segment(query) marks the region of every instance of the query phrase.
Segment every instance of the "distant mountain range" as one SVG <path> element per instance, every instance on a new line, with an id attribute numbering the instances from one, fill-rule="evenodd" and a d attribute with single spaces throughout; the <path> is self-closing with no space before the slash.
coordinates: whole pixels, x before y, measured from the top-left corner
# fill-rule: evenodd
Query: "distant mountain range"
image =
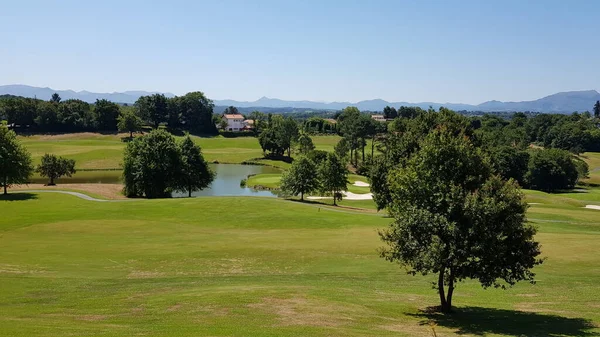
<path id="1" fill-rule="evenodd" d="M 443 106 L 453 110 L 481 111 L 485 112 L 492 111 L 498 112 L 507 111 L 524 111 L 570 113 L 576 111 L 591 111 L 595 102 L 600 100 L 600 94 L 595 89 L 585 91 L 578 91 L 562 92 L 531 101 L 511 102 L 489 101 L 476 105 L 457 103 L 447 103 L 423 102 L 418 103 L 402 102 L 390 102 L 380 99 L 367 100 L 354 103 L 348 102 L 335 102 L 327 103 L 308 101 L 289 101 L 271 98 L 263 97 L 255 101 L 215 100 L 215 106 L 235 106 L 241 108 L 261 107 L 270 108 L 289 108 L 321 110 L 339 110 L 349 106 L 355 106 L 362 111 L 380 111 L 386 106 L 392 106 L 396 108 L 403 106 L 417 106 L 427 110 L 430 106 L 436 109 Z M 58 90 L 21 85 L 5 85 L 0 87 L 0 95 L 7 94 L 28 97 L 35 97 L 46 100 L 50 99 L 51 95 L 56 92 L 64 99 L 80 99 L 87 102 L 93 102 L 97 99 L 107 99 L 114 102 L 132 104 L 141 96 L 154 94 L 156 92 L 132 91 L 108 93 L 95 93 L 86 91 Z M 168 97 L 174 97 L 173 93 L 163 93 Z"/>
<path id="2" fill-rule="evenodd" d="M 0 95 L 7 94 L 26 97 L 36 97 L 43 100 L 49 100 L 54 93 L 58 93 L 62 100 L 71 99 L 79 99 L 91 103 L 95 102 L 98 99 L 106 99 L 114 102 L 132 104 L 141 96 L 156 94 L 158 92 L 135 91 L 131 91 L 108 93 L 97 93 L 85 91 L 81 91 L 77 92 L 72 90 L 57 90 L 46 87 L 47 88 L 36 87 L 24 85 L 4 85 L 0 87 Z M 168 97 L 174 97 L 175 95 L 171 93 L 163 93 Z"/>

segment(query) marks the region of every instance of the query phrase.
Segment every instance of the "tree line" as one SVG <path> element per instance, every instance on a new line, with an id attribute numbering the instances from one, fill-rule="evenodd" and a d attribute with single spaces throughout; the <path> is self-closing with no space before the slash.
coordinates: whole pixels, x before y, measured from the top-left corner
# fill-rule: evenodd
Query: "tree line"
<path id="1" fill-rule="evenodd" d="M 24 97 L 10 96 L 0 98 L 0 117 L 6 120 L 8 124 L 35 131 L 46 132 L 115 131 L 126 131 L 131 133 L 141 130 L 142 125 L 149 125 L 155 128 L 164 125 L 172 130 L 180 130 L 202 134 L 213 134 L 217 132 L 214 122 L 213 111 L 214 103 L 201 92 L 191 92 L 181 96 L 169 98 L 161 94 L 140 97 L 133 106 L 121 105 L 104 99 L 98 100 L 92 104 L 76 99 L 62 100 L 58 94 L 54 94 L 49 101 Z"/>

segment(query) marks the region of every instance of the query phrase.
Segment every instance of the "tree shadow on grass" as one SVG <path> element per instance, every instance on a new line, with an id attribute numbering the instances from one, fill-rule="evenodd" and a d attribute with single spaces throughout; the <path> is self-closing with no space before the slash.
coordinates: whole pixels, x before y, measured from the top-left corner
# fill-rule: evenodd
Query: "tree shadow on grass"
<path id="1" fill-rule="evenodd" d="M 571 318 L 554 315 L 520 311 L 478 307 L 455 308 L 451 314 L 443 314 L 434 310 L 428 310 L 415 314 L 409 314 L 422 320 L 420 324 L 424 325 L 433 323 L 439 326 L 455 330 L 457 334 L 468 334 L 482 336 L 489 334 L 496 334 L 510 336 L 600 336 L 600 333 L 589 331 L 596 327 L 592 321 L 581 318 Z"/>
<path id="2" fill-rule="evenodd" d="M 0 201 L 20 201 L 37 199 L 37 195 L 32 193 L 11 193 L 4 195 L 5 194 L 0 194 Z"/>

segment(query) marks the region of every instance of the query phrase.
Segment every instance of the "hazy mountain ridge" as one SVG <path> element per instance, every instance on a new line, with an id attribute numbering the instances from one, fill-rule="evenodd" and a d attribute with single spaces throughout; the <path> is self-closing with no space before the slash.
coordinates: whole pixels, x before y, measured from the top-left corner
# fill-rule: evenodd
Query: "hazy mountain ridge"
<path id="1" fill-rule="evenodd" d="M 71 99 L 79 99 L 91 103 L 95 102 L 98 99 L 106 99 L 115 102 L 133 104 L 140 96 L 151 95 L 159 92 L 135 91 L 131 91 L 107 93 L 96 93 L 83 90 L 78 92 L 71 90 L 57 90 L 46 87 L 47 88 L 36 87 L 24 85 L 4 85 L 0 87 L 0 95 L 5 94 L 27 97 L 36 97 L 43 100 L 49 100 L 53 93 L 58 93 L 61 97 L 62 100 Z M 174 97 L 175 95 L 171 93 L 163 93 L 168 97 Z"/>
<path id="2" fill-rule="evenodd" d="M 492 100 L 476 105 L 457 103 L 447 103 L 425 102 L 414 103 L 406 102 L 390 102 L 380 99 L 366 100 L 354 103 L 350 102 L 332 102 L 328 103 L 303 100 L 299 101 L 292 101 L 263 97 L 255 101 L 214 100 L 215 106 L 234 106 L 242 108 L 262 107 L 267 108 L 290 108 L 324 110 L 339 110 L 349 106 L 354 106 L 364 111 L 380 111 L 386 106 L 392 106 L 396 108 L 403 106 L 416 106 L 426 109 L 431 106 L 436 109 L 442 106 L 459 111 L 463 110 L 472 111 L 527 111 L 568 113 L 576 111 L 591 111 L 595 102 L 600 100 L 600 94 L 595 89 L 585 91 L 577 91 L 561 92 L 532 101 L 510 102 L 504 102 Z M 95 93 L 86 91 L 58 90 L 22 85 L 5 85 L 0 87 L 0 95 L 7 94 L 28 97 L 35 97 L 46 100 L 50 99 L 51 95 L 56 92 L 64 99 L 79 99 L 91 103 L 98 99 L 107 99 L 115 102 L 132 104 L 141 96 L 153 94 L 157 92 L 137 91 L 131 91 L 108 93 Z M 164 93 L 168 97 L 176 96 L 171 93 Z"/>

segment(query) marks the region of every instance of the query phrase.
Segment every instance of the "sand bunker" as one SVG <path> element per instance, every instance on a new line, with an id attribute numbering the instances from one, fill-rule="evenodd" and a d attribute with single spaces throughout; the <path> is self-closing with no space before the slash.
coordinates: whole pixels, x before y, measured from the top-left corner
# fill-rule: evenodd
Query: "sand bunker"
<path id="1" fill-rule="evenodd" d="M 596 205 L 586 205 L 585 208 L 589 209 L 600 210 L 600 206 Z"/>
<path id="2" fill-rule="evenodd" d="M 353 185 L 359 187 L 369 187 L 370 185 L 368 183 L 360 181 L 355 181 Z"/>

